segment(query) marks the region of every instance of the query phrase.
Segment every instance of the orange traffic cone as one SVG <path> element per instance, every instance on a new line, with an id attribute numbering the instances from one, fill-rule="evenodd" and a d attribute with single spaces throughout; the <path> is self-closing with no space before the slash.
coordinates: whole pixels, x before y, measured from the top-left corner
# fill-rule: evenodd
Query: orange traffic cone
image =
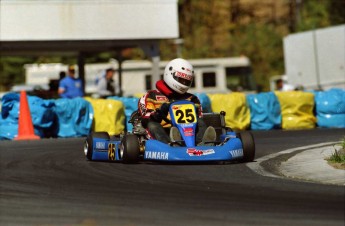
<path id="1" fill-rule="evenodd" d="M 18 135 L 15 139 L 16 140 L 27 140 L 40 139 L 40 137 L 34 134 L 34 130 L 32 121 L 31 116 L 30 109 L 28 103 L 27 96 L 25 91 L 21 91 L 20 96 L 20 103 L 19 116 Z"/>

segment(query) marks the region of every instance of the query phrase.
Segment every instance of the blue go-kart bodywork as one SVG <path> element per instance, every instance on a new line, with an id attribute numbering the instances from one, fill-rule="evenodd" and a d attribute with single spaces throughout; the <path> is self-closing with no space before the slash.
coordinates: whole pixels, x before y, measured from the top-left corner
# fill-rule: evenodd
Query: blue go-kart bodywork
<path id="1" fill-rule="evenodd" d="M 141 160 L 152 161 L 185 162 L 208 161 L 228 161 L 237 160 L 245 162 L 254 161 L 255 151 L 255 145 L 253 137 L 251 133 L 247 131 L 237 133 L 225 127 L 224 119 L 225 113 L 217 114 L 205 114 L 204 119 L 207 124 L 216 128 L 218 137 L 216 141 L 207 143 L 201 146 L 195 145 L 195 133 L 197 122 L 196 110 L 194 104 L 188 101 L 178 101 L 170 104 L 170 110 L 171 122 L 173 126 L 177 127 L 181 135 L 182 140 L 168 144 L 152 139 L 147 139 L 144 131 L 138 132 L 137 123 L 133 123 L 133 131 L 120 137 L 110 138 L 107 132 L 92 132 L 85 141 L 84 150 L 86 156 L 89 160 L 102 161 L 121 161 L 125 163 L 135 163 Z"/>

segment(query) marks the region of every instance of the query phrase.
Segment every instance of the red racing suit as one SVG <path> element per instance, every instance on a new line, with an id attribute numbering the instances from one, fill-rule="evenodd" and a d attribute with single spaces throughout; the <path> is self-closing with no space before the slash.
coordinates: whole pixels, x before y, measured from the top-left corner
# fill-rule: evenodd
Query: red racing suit
<path id="1" fill-rule="evenodd" d="M 195 104 L 197 112 L 199 118 L 202 117 L 202 109 L 199 98 L 191 93 L 179 94 L 170 89 L 163 80 L 159 80 L 156 84 L 157 90 L 152 90 L 148 91 L 145 95 L 140 98 L 138 102 L 138 111 L 141 118 L 142 123 L 145 128 L 148 120 L 154 120 L 162 125 L 163 127 L 167 128 L 171 127 L 171 124 L 166 122 L 163 120 L 155 120 L 158 117 L 152 117 L 156 114 L 158 114 L 157 109 L 159 109 L 163 103 L 169 103 L 178 100 L 187 100 L 192 102 Z M 170 115 L 168 114 L 167 118 L 170 119 Z"/>

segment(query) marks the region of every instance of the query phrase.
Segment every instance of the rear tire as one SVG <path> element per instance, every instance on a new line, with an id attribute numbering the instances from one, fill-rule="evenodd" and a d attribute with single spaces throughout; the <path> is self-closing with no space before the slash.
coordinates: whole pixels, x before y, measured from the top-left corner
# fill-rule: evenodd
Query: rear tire
<path id="1" fill-rule="evenodd" d="M 140 145 L 139 140 L 137 136 L 133 134 L 128 134 L 123 137 L 121 144 L 120 152 L 121 152 L 120 156 L 121 156 L 124 163 L 131 164 L 136 163 L 139 161 L 140 149 Z"/>
<path id="2" fill-rule="evenodd" d="M 87 137 L 87 138 L 84 144 L 84 153 L 86 157 L 88 160 L 92 160 L 93 150 L 93 142 L 94 138 L 98 138 L 108 140 L 110 139 L 109 134 L 106 132 L 91 132 Z"/>
<path id="3" fill-rule="evenodd" d="M 242 162 L 251 162 L 254 160 L 255 154 L 255 144 L 254 139 L 252 133 L 248 132 L 249 131 L 246 131 L 238 133 L 238 136 L 242 143 L 243 147 L 243 152 L 244 156 L 243 157 Z"/>

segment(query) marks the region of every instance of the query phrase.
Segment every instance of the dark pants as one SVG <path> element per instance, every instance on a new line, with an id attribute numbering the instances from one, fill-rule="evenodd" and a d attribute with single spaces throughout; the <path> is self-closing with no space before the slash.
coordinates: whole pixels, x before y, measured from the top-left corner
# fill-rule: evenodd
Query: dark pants
<path id="1" fill-rule="evenodd" d="M 167 131 L 164 129 L 160 123 L 153 121 L 149 121 L 147 125 L 147 129 L 153 138 L 162 142 L 166 143 L 170 143 L 171 141 Z M 202 140 L 204 134 L 207 127 L 203 119 L 199 118 L 198 121 L 196 129 L 196 144 L 200 143 Z"/>

